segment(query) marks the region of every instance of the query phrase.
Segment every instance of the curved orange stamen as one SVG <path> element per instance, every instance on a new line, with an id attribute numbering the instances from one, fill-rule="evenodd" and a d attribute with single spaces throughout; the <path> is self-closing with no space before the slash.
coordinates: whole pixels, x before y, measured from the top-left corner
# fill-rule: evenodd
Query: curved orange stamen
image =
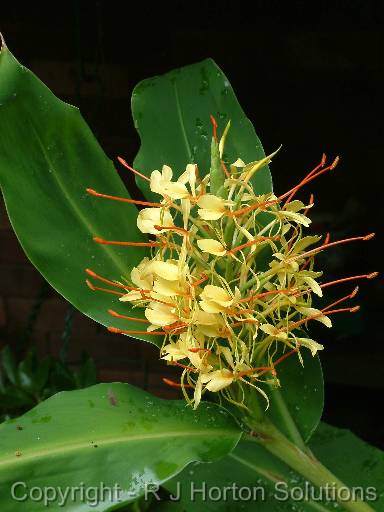
<path id="1" fill-rule="evenodd" d="M 136 242 L 116 241 L 104 240 L 104 239 L 97 237 L 93 237 L 94 241 L 100 244 L 109 245 L 131 246 L 144 247 L 157 247 L 166 245 L 164 243 L 154 242 Z"/>
<path id="2" fill-rule="evenodd" d="M 155 335 L 159 335 L 164 336 L 168 333 L 161 331 L 150 331 L 152 332 L 144 331 L 137 331 L 120 329 L 115 327 L 107 327 L 107 330 L 113 333 L 120 334 L 133 334 L 131 335 L 138 334 Z"/>
<path id="3" fill-rule="evenodd" d="M 107 199 L 122 202 L 124 202 L 132 204 L 136 204 L 146 206 L 157 207 L 161 207 L 165 206 L 160 203 L 156 203 L 144 201 L 130 199 L 117 196 L 108 195 L 106 194 L 100 193 L 91 188 L 87 188 L 86 191 L 89 194 L 93 196 Z"/>
<path id="4" fill-rule="evenodd" d="M 202 278 L 198 280 L 193 283 L 192 284 L 193 287 L 195 287 L 201 284 L 207 280 L 208 278 L 209 277 L 204 274 L 203 274 Z"/>
<path id="5" fill-rule="evenodd" d="M 357 294 L 359 290 L 359 288 L 360 287 L 356 286 L 353 291 L 349 294 L 337 300 L 331 304 L 322 309 L 321 311 L 326 312 L 326 311 L 347 300 L 350 299 L 354 298 Z"/>
<path id="6" fill-rule="evenodd" d="M 125 294 L 117 291 L 95 286 L 88 280 L 85 281 L 88 287 L 93 291 L 102 291 L 108 293 L 114 294 L 120 296 L 124 296 Z"/>
<path id="7" fill-rule="evenodd" d="M 276 289 L 278 290 L 273 290 L 256 294 L 252 294 L 247 297 L 244 298 L 239 300 L 239 302 L 248 302 L 252 300 L 253 299 L 261 298 L 270 295 L 281 293 L 285 294 L 289 294 L 293 290 L 291 289 Z"/>
<path id="8" fill-rule="evenodd" d="M 114 281 L 109 280 L 100 276 L 90 269 L 86 268 L 85 271 L 87 274 L 93 278 L 101 281 L 111 285 L 115 287 L 121 288 L 127 290 L 136 290 L 136 288 L 130 287 Z"/>
<path id="9" fill-rule="evenodd" d="M 306 216 L 307 216 L 308 213 L 311 207 L 313 206 L 314 202 L 314 194 L 311 193 L 308 205 L 308 207 L 304 210 L 303 215 Z"/>
<path id="10" fill-rule="evenodd" d="M 354 241 L 367 241 L 372 239 L 375 235 L 375 233 L 371 233 L 364 236 L 359 236 L 328 243 L 325 243 L 318 247 L 304 253 L 291 257 L 286 260 L 287 262 L 292 261 L 313 255 L 318 253 L 327 248 Z"/>
<path id="11" fill-rule="evenodd" d="M 225 211 L 224 215 L 233 217 L 237 217 L 259 208 L 261 209 L 280 202 L 280 199 L 276 199 L 274 200 L 266 201 L 259 203 L 257 203 L 251 206 L 242 208 L 238 210 L 232 211 Z"/>
<path id="12" fill-rule="evenodd" d="M 150 182 L 150 179 L 146 176 L 133 168 L 130 166 L 128 164 L 123 158 L 119 157 L 117 157 L 117 159 L 121 164 L 132 172 L 140 177 L 145 180 L 149 182 Z"/>
<path id="13" fill-rule="evenodd" d="M 135 321 L 143 323 L 151 323 L 146 319 L 132 317 L 120 314 L 110 309 L 109 308 L 108 312 L 111 316 L 122 319 L 131 321 Z"/>
<path id="14" fill-rule="evenodd" d="M 322 288 L 324 288 L 345 282 L 353 280 L 364 279 L 372 279 L 378 276 L 379 272 L 373 272 L 369 274 L 366 274 L 347 277 L 325 283 L 319 286 Z"/>
<path id="15" fill-rule="evenodd" d="M 339 161 L 339 157 L 336 157 L 332 164 L 322 169 L 323 166 L 322 163 L 313 170 L 297 185 L 284 194 L 279 197 L 280 201 L 281 200 L 288 196 L 288 198 L 285 203 L 283 208 L 290 202 L 299 189 L 308 183 L 317 178 L 326 172 L 333 170 L 337 165 Z M 316 171 L 321 168 L 319 172 Z"/>
<path id="16" fill-rule="evenodd" d="M 238 251 L 255 244 L 256 243 L 261 242 L 267 240 L 277 240 L 281 237 L 277 236 L 273 236 L 271 237 L 259 236 L 261 237 L 256 237 L 255 239 L 236 247 L 229 250 L 227 250 L 227 254 L 233 254 L 233 253 Z"/>
<path id="17" fill-rule="evenodd" d="M 188 384 L 181 384 L 174 381 L 170 379 L 166 378 L 162 378 L 163 382 L 171 387 L 178 388 L 187 388 L 194 389 L 194 387 L 192 385 Z"/>
<path id="18" fill-rule="evenodd" d="M 178 366 L 189 371 L 196 373 L 198 370 L 192 367 L 184 365 L 185 364 L 183 364 L 173 360 L 168 362 L 170 363 L 168 364 Z"/>
<path id="19" fill-rule="evenodd" d="M 181 233 L 181 234 L 185 235 L 189 235 L 189 232 L 185 229 L 180 227 L 174 226 L 170 226 L 154 225 L 154 228 L 159 231 L 164 230 L 170 230 Z"/>

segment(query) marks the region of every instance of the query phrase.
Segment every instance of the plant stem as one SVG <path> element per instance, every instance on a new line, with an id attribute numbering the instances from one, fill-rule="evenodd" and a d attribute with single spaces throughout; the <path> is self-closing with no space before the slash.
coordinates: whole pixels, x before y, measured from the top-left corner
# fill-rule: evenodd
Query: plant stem
<path id="1" fill-rule="evenodd" d="M 265 419 L 261 421 L 254 418 L 247 418 L 246 422 L 252 430 L 252 435 L 256 440 L 260 444 L 275 456 L 314 484 L 319 487 L 331 486 L 335 489 L 337 498 L 340 505 L 346 510 L 350 512 L 375 512 L 372 508 L 361 500 L 345 500 L 339 499 L 339 489 L 349 488 L 334 475 L 311 454 L 301 449 L 286 438 L 269 420 Z"/>

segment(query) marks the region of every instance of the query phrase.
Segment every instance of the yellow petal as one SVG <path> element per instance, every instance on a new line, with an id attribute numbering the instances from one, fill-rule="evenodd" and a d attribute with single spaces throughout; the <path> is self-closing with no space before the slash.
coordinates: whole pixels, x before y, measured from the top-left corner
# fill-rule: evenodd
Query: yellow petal
<path id="1" fill-rule="evenodd" d="M 199 208 L 197 214 L 204 220 L 216 220 L 220 219 L 223 215 L 225 211 L 217 211 L 213 210 L 203 209 Z"/>
<path id="2" fill-rule="evenodd" d="M 228 306 L 232 304 L 233 300 L 231 296 L 229 295 L 227 291 L 220 287 L 213 285 L 206 285 L 201 295 L 202 300 L 210 300 L 224 306 Z"/>
<path id="3" fill-rule="evenodd" d="M 319 310 L 315 308 L 299 307 L 295 308 L 304 315 L 308 317 L 314 317 L 315 315 L 319 315 L 312 319 L 316 320 L 324 324 L 324 325 L 329 328 L 333 326 L 332 325 L 331 319 Z"/>
<path id="4" fill-rule="evenodd" d="M 175 322 L 179 318 L 174 314 L 169 309 L 168 313 L 167 311 L 158 310 L 147 308 L 145 311 L 145 315 L 148 320 L 154 325 L 159 326 L 164 326 L 169 325 Z"/>
<path id="5" fill-rule="evenodd" d="M 305 276 L 303 279 L 309 286 L 315 294 L 321 297 L 323 296 L 323 293 L 321 288 L 317 282 L 312 278 L 308 276 Z"/>
<path id="6" fill-rule="evenodd" d="M 202 382 L 208 381 L 207 386 L 206 384 L 206 389 L 212 392 L 217 392 L 224 388 L 228 386 L 233 382 L 234 378 L 232 372 L 224 368 L 202 376 Z"/>
<path id="7" fill-rule="evenodd" d="M 157 277 L 154 283 L 153 290 L 158 293 L 166 297 L 176 296 L 181 290 L 180 285 L 178 280 L 173 281 L 164 279 L 160 277 Z"/>
<path id="8" fill-rule="evenodd" d="M 153 261 L 151 264 L 151 269 L 153 273 L 166 280 L 174 281 L 179 279 L 179 271 L 178 266 L 172 263 L 160 261 Z"/>
<path id="9" fill-rule="evenodd" d="M 312 356 L 315 356 L 318 351 L 324 349 L 324 346 L 311 339 L 307 338 L 296 338 L 296 342 L 297 340 L 301 345 L 306 347 L 310 349 Z"/>
<path id="10" fill-rule="evenodd" d="M 133 268 L 131 272 L 131 280 L 134 285 L 139 288 L 148 290 L 152 289 L 153 283 L 153 274 L 146 272 L 146 270 L 150 264 L 150 260 L 146 257 L 145 257 L 138 266 Z"/>
<path id="11" fill-rule="evenodd" d="M 144 233 L 158 234 L 166 230 L 157 230 L 154 226 L 156 225 L 171 226 L 174 224 L 173 219 L 169 211 L 165 210 L 161 208 L 145 208 L 139 212 L 137 219 L 137 226 L 140 231 Z"/>
<path id="12" fill-rule="evenodd" d="M 204 194 L 198 199 L 197 203 L 200 208 L 212 210 L 217 211 L 224 211 L 225 209 L 225 200 L 214 195 L 210 194 Z"/>
<path id="13" fill-rule="evenodd" d="M 163 182 L 161 183 L 162 187 L 162 195 L 164 195 L 168 196 L 173 199 L 180 199 L 184 198 L 189 197 L 189 193 L 185 185 L 181 183 L 175 182 L 176 183 L 168 182 Z"/>
<path id="14" fill-rule="evenodd" d="M 222 244 L 218 241 L 213 239 L 200 239 L 202 240 L 197 240 L 197 244 L 199 248 L 202 252 L 204 252 L 218 256 L 221 256 L 226 254 L 226 250 Z"/>
<path id="15" fill-rule="evenodd" d="M 138 291 L 131 291 L 119 298 L 119 301 L 124 302 L 129 302 L 142 299 L 142 296 L 140 292 Z"/>
<path id="16" fill-rule="evenodd" d="M 200 306 L 205 312 L 215 314 L 215 313 L 219 313 L 225 310 L 225 307 L 224 307 L 216 302 L 207 300 L 204 300 L 200 302 Z"/>

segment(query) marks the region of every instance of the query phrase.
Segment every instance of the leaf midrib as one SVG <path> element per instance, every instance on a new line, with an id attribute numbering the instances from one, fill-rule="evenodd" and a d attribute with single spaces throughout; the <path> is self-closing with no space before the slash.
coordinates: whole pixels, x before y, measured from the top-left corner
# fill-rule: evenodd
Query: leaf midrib
<path id="1" fill-rule="evenodd" d="M 221 435 L 234 436 L 235 432 L 233 431 L 222 429 L 217 429 L 210 434 L 207 434 L 207 430 L 191 432 L 192 431 L 171 431 L 153 434 L 137 434 L 133 436 L 116 438 L 98 439 L 95 435 L 95 440 L 101 447 L 121 444 L 139 441 L 142 440 L 152 440 L 163 439 L 173 437 L 198 437 L 203 436 L 207 438 L 212 437 L 216 438 Z M 65 445 L 51 449 L 42 450 L 38 452 L 27 455 L 22 454 L 19 459 L 15 459 L 16 456 L 6 458 L 0 461 L 0 468 L 7 467 L 17 464 L 21 465 L 35 459 L 43 458 L 47 456 L 66 454 L 83 449 L 88 449 L 93 448 L 92 444 L 88 441 L 84 442 L 74 443 L 69 446 Z"/>
<path id="2" fill-rule="evenodd" d="M 41 147 L 43 155 L 49 166 L 53 171 L 51 174 L 56 181 L 65 198 L 71 206 L 77 216 L 89 232 L 91 237 L 96 231 L 92 223 L 84 216 L 82 212 L 78 207 L 76 203 L 68 192 L 63 182 L 60 178 L 59 174 L 56 170 L 56 167 L 51 160 L 48 155 L 45 149 L 43 142 L 40 137 L 32 121 L 31 123 L 32 129 Z M 119 270 L 125 276 L 127 269 L 123 265 L 121 261 L 117 258 L 112 249 L 108 245 L 100 244 L 101 249 L 105 252 L 114 263 Z"/>

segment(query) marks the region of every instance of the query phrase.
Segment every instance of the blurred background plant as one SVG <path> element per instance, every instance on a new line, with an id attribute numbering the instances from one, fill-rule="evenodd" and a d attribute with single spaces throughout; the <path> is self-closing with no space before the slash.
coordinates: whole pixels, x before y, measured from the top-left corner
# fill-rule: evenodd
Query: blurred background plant
<path id="1" fill-rule="evenodd" d="M 97 383 L 97 372 L 94 360 L 84 352 L 81 354 L 80 361 L 75 365 L 68 364 L 67 359 L 72 329 L 74 308 L 69 304 L 64 321 L 64 328 L 61 336 L 62 344 L 58 358 L 51 355 L 39 355 L 34 342 L 34 334 L 35 326 L 50 287 L 44 280 L 30 311 L 25 328 L 12 344 L 5 345 L 0 351 L 0 422 L 21 415 L 42 401 L 60 391 L 80 389 Z"/>

